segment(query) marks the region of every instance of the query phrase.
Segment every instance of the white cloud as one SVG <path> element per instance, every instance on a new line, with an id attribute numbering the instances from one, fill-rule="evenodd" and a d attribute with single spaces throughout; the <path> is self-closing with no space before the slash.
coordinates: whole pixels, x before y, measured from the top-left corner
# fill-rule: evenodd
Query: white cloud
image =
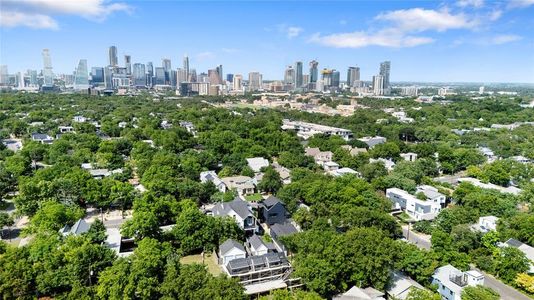
<path id="1" fill-rule="evenodd" d="M 491 21 L 495 21 L 499 19 L 502 15 L 502 10 L 496 10 L 492 11 L 489 15 L 489 20 Z"/>
<path id="2" fill-rule="evenodd" d="M 303 28 L 295 26 L 289 26 L 285 24 L 280 24 L 276 26 L 276 28 L 278 31 L 279 32 L 285 35 L 286 35 L 287 38 L 290 39 L 294 38 L 300 35 L 304 30 Z"/>
<path id="3" fill-rule="evenodd" d="M 291 39 L 292 38 L 297 37 L 303 30 L 302 28 L 298 27 L 297 27 L 292 26 L 287 28 L 286 33 L 287 38 Z"/>
<path id="4" fill-rule="evenodd" d="M 456 2 L 456 5 L 460 7 L 467 7 L 471 6 L 476 8 L 480 8 L 484 6 L 484 0 L 460 0 Z"/>
<path id="5" fill-rule="evenodd" d="M 377 20 L 388 21 L 392 22 L 396 28 L 408 32 L 419 32 L 429 30 L 433 30 L 441 32 L 451 29 L 467 29 L 476 27 L 479 23 L 474 19 L 470 19 L 464 13 L 456 14 L 449 13 L 447 9 L 438 10 L 430 10 L 419 8 L 411 8 L 413 9 L 408 9 L 392 11 L 380 14 L 376 18 Z"/>
<path id="6" fill-rule="evenodd" d="M 499 45 L 508 43 L 518 41 L 522 39 L 522 37 L 517 35 L 511 34 L 501 34 L 503 35 L 498 35 L 491 38 L 490 43 L 491 44 L 495 45 Z"/>
<path id="7" fill-rule="evenodd" d="M 55 20 L 48 16 L 40 14 L 30 14 L 8 11 L 0 10 L 0 27 L 16 27 L 23 26 L 36 29 L 51 29 L 55 30 L 59 28 L 58 24 Z"/>
<path id="8" fill-rule="evenodd" d="M 434 39 L 428 37 L 410 36 L 396 30 L 383 30 L 376 33 L 368 33 L 363 31 L 359 31 L 348 33 L 343 33 L 327 35 L 322 36 L 318 33 L 314 34 L 310 39 L 310 42 L 337 48 L 360 48 L 370 46 L 377 46 L 397 48 L 410 47 L 432 43 Z"/>
<path id="9" fill-rule="evenodd" d="M 222 48 L 221 51 L 225 53 L 236 53 L 240 51 L 239 49 L 233 48 Z"/>
<path id="10" fill-rule="evenodd" d="M 7 16 L 8 21 L 2 20 L 2 26 L 8 26 L 12 27 L 19 26 L 24 26 L 34 28 L 57 29 L 59 26 L 57 22 L 53 17 L 57 15 L 70 15 L 79 16 L 94 21 L 103 21 L 111 14 L 118 11 L 131 12 L 132 8 L 128 5 L 124 3 L 112 3 L 107 0 L 6 0 L 0 0 L 2 8 L 2 19 Z"/>
<path id="11" fill-rule="evenodd" d="M 215 54 L 213 52 L 209 51 L 204 51 L 199 53 L 195 56 L 198 61 L 203 61 L 210 60 L 215 58 Z"/>
<path id="12" fill-rule="evenodd" d="M 511 8 L 523 8 L 528 7 L 532 5 L 534 5 L 534 0 L 510 0 L 508 4 L 508 7 Z"/>

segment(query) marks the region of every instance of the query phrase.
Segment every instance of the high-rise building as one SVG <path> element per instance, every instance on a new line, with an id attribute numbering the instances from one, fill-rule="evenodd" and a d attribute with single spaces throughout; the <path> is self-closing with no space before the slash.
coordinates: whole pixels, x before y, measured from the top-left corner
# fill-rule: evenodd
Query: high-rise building
<path id="1" fill-rule="evenodd" d="M 170 70 L 169 75 L 170 73 L 170 85 L 174 88 L 178 87 L 177 86 L 177 71 L 175 70 Z"/>
<path id="2" fill-rule="evenodd" d="M 146 74 L 147 80 L 146 78 L 147 85 L 148 87 L 152 87 L 154 83 L 153 84 L 154 76 L 154 69 L 153 64 L 152 62 L 148 62 L 146 66 Z"/>
<path id="3" fill-rule="evenodd" d="M 29 82 L 30 86 L 34 87 L 38 86 L 37 70 L 28 70 L 27 72 L 29 75 Z"/>
<path id="4" fill-rule="evenodd" d="M 332 77 L 331 86 L 334 87 L 339 87 L 340 85 L 340 72 L 336 70 L 333 70 L 332 73 Z"/>
<path id="5" fill-rule="evenodd" d="M 179 85 L 184 82 L 188 82 L 188 73 L 185 69 L 179 68 L 177 70 L 177 84 Z"/>
<path id="6" fill-rule="evenodd" d="M 113 88 L 113 83 L 112 78 L 113 68 L 112 66 L 108 66 L 104 68 L 104 81 L 105 89 L 108 90 L 112 90 Z"/>
<path id="7" fill-rule="evenodd" d="M 377 96 L 384 95 L 384 77 L 381 75 L 376 75 L 374 76 L 373 77 L 373 94 Z"/>
<path id="8" fill-rule="evenodd" d="M 100 67 L 92 67 L 91 70 L 91 83 L 95 85 L 101 84 L 104 83 L 104 68 Z"/>
<path id="9" fill-rule="evenodd" d="M 251 91 L 256 91 L 262 89 L 262 74 L 258 72 L 250 72 L 248 78 L 248 90 Z"/>
<path id="10" fill-rule="evenodd" d="M 223 66 L 221 65 L 217 66 L 216 69 L 219 77 L 219 81 L 220 83 L 218 84 L 222 84 L 223 82 Z"/>
<path id="11" fill-rule="evenodd" d="M 190 69 L 189 80 L 191 82 L 197 82 L 197 76 L 196 69 Z"/>
<path id="12" fill-rule="evenodd" d="M 360 68 L 358 67 L 349 67 L 347 73 L 347 84 L 349 87 L 353 87 L 357 85 L 356 83 L 358 83 L 359 85 L 360 79 Z"/>
<path id="13" fill-rule="evenodd" d="M 220 77 L 219 70 L 220 70 L 218 66 L 216 69 L 212 69 L 208 70 L 208 74 L 209 82 L 211 85 L 217 85 L 222 84 L 221 75 Z"/>
<path id="14" fill-rule="evenodd" d="M 242 85 L 242 81 L 243 79 L 242 75 L 238 74 L 237 74 L 233 76 L 233 90 L 240 91 L 243 89 Z"/>
<path id="15" fill-rule="evenodd" d="M 320 64 L 316 61 L 314 60 L 309 63 L 310 71 L 309 69 L 310 83 L 314 83 L 317 82 L 318 78 L 318 64 Z"/>
<path id="16" fill-rule="evenodd" d="M 206 72 L 201 72 L 197 77 L 197 82 L 200 83 L 209 83 L 209 79 L 208 74 L 204 73 Z"/>
<path id="17" fill-rule="evenodd" d="M 140 63 L 135 63 L 133 66 L 132 80 L 133 86 L 138 88 L 141 87 L 145 87 L 147 83 L 146 80 L 147 78 L 145 69 L 145 65 Z"/>
<path id="18" fill-rule="evenodd" d="M 285 68 L 284 78 L 284 82 L 286 85 L 290 85 L 294 87 L 295 83 L 295 69 L 291 66 L 287 66 L 286 70 Z"/>
<path id="19" fill-rule="evenodd" d="M 164 82 L 163 84 L 167 85 L 171 85 L 171 75 L 172 77 L 171 71 L 172 69 L 171 64 L 171 60 L 169 59 L 162 59 L 162 65 L 164 72 Z M 156 84 L 158 84 L 157 82 Z"/>
<path id="20" fill-rule="evenodd" d="M 9 81 L 8 70 L 8 66 L 6 65 L 1 65 L 0 68 L 0 85 L 7 85 Z"/>
<path id="21" fill-rule="evenodd" d="M 298 88 L 302 87 L 303 85 L 303 64 L 301 61 L 297 61 L 295 64 L 295 87 Z"/>
<path id="22" fill-rule="evenodd" d="M 321 79 L 323 87 L 328 87 L 332 86 L 332 84 L 333 70 L 324 68 L 321 72 L 321 73 L 322 78 Z"/>
<path id="23" fill-rule="evenodd" d="M 124 58 L 125 66 L 127 75 L 131 75 L 132 73 L 131 56 L 129 55 L 125 55 Z"/>
<path id="24" fill-rule="evenodd" d="M 383 78 L 383 94 L 389 94 L 390 90 L 390 68 L 391 66 L 390 61 L 385 61 L 380 64 L 380 71 L 379 76 L 380 74 Z"/>
<path id="25" fill-rule="evenodd" d="M 51 59 L 49 49 L 43 49 L 42 53 L 43 61 L 43 86 L 48 87 L 53 87 L 54 83 L 53 80 L 53 76 Z"/>
<path id="26" fill-rule="evenodd" d="M 304 74 L 303 77 L 303 86 L 307 86 L 309 84 L 310 76 L 309 74 Z"/>
<path id="27" fill-rule="evenodd" d="M 155 68 L 154 85 L 165 85 L 166 83 L 166 73 L 164 67 L 157 67 Z"/>
<path id="28" fill-rule="evenodd" d="M 234 75 L 232 74 L 227 74 L 226 78 L 226 82 L 227 81 L 232 83 L 233 81 L 233 79 Z"/>
<path id="29" fill-rule="evenodd" d="M 183 81 L 190 81 L 190 76 L 189 61 L 189 57 L 185 53 L 183 60 L 183 69 L 185 73 L 185 80 Z M 179 83 L 181 82 L 179 81 L 178 81 Z"/>
<path id="30" fill-rule="evenodd" d="M 85 59 L 80 59 L 78 66 L 76 69 L 74 83 L 74 89 L 77 90 L 82 90 L 87 89 L 89 88 L 88 71 L 87 64 L 87 60 Z"/>
<path id="31" fill-rule="evenodd" d="M 113 46 L 109 47 L 109 65 L 113 67 L 117 67 L 118 65 L 117 47 L 116 46 Z"/>

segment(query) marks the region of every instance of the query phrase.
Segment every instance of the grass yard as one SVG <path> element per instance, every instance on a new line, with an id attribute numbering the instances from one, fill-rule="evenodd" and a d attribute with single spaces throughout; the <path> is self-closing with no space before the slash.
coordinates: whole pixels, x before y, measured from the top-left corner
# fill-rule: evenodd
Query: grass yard
<path id="1" fill-rule="evenodd" d="M 261 194 L 257 193 L 254 194 L 246 196 L 245 197 L 247 201 L 255 202 L 259 202 L 259 201 L 263 200 L 263 198 Z"/>
<path id="2" fill-rule="evenodd" d="M 204 263 L 207 267 L 209 272 L 213 275 L 216 276 L 222 273 L 221 269 L 217 263 L 216 258 L 217 257 L 210 253 L 206 254 L 205 253 Z M 191 255 L 183 257 L 180 259 L 180 263 L 183 264 L 194 264 L 192 263 L 202 264 L 202 257 L 199 253 L 195 255 Z"/>

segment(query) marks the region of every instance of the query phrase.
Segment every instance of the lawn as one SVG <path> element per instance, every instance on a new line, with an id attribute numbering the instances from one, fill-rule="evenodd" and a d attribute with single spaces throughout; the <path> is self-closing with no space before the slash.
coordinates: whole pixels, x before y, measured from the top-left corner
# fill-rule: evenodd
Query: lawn
<path id="1" fill-rule="evenodd" d="M 216 256 L 210 253 L 206 254 L 205 253 L 204 263 L 207 267 L 209 272 L 213 275 L 216 276 L 222 273 L 221 269 L 217 263 L 216 258 Z M 192 263 L 202 264 L 202 257 L 199 253 L 195 255 L 191 255 L 183 257 L 180 259 L 180 263 L 185 264 L 194 264 Z"/>
<path id="2" fill-rule="evenodd" d="M 260 193 L 256 193 L 251 195 L 245 196 L 246 200 L 253 202 L 258 202 L 264 199 L 263 198 Z"/>

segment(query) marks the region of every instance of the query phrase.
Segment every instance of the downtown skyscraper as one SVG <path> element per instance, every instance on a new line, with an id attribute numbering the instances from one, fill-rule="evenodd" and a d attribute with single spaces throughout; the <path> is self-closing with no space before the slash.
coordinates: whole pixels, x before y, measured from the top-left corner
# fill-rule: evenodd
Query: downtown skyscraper
<path id="1" fill-rule="evenodd" d="M 132 74 L 132 70 L 131 57 L 130 55 L 125 55 L 124 57 L 124 61 L 127 75 L 131 75 Z"/>
<path id="2" fill-rule="evenodd" d="M 318 62 L 314 60 L 312 60 L 309 64 L 309 82 L 311 83 L 315 83 L 317 82 L 319 73 L 318 72 Z"/>
<path id="3" fill-rule="evenodd" d="M 297 61 L 295 64 L 295 88 L 301 88 L 303 85 L 303 64 L 301 61 Z"/>
<path id="4" fill-rule="evenodd" d="M 74 85 L 74 89 L 77 90 L 82 90 L 87 89 L 91 86 L 89 86 L 88 73 L 87 60 L 82 58 L 79 62 L 78 67 L 76 68 Z"/>
<path id="5" fill-rule="evenodd" d="M 117 47 L 116 46 L 113 46 L 109 47 L 109 65 L 112 67 L 117 67 L 118 65 Z"/>
<path id="6" fill-rule="evenodd" d="M 54 83 L 53 80 L 53 76 L 51 59 L 49 49 L 43 49 L 42 53 L 43 61 L 43 86 L 46 87 L 53 87 Z"/>
<path id="7" fill-rule="evenodd" d="M 379 75 L 383 77 L 383 87 L 382 87 L 384 95 L 388 95 L 390 92 L 390 70 L 391 66 L 390 61 L 385 61 L 381 63 L 380 64 L 380 70 Z"/>
<path id="8" fill-rule="evenodd" d="M 133 66 L 132 81 L 134 86 L 139 88 L 140 87 L 145 87 L 147 83 L 147 81 L 145 69 L 145 65 L 140 63 L 135 63 Z"/>
<path id="9" fill-rule="evenodd" d="M 360 68 L 358 67 L 349 67 L 347 73 L 347 86 L 351 87 L 355 87 L 358 85 L 359 87 L 360 77 Z"/>
<path id="10" fill-rule="evenodd" d="M 185 53 L 183 60 L 183 68 L 185 75 L 185 81 L 191 81 L 190 76 L 189 62 L 189 58 Z M 180 82 L 180 80 L 177 81 Z"/>

